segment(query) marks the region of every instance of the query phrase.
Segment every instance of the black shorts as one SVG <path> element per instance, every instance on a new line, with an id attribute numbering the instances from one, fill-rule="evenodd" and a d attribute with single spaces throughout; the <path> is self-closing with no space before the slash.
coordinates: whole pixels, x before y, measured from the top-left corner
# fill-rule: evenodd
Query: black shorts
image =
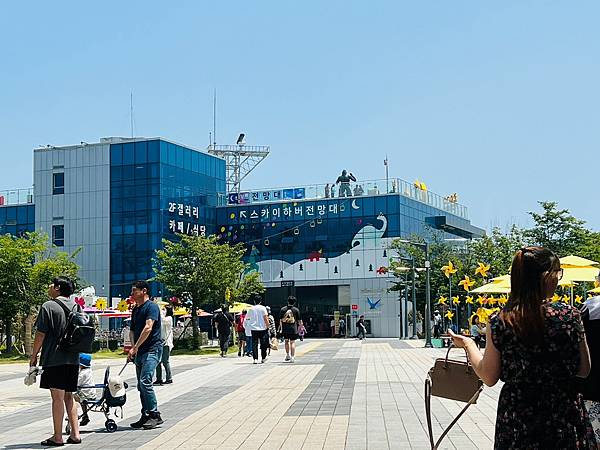
<path id="1" fill-rule="evenodd" d="M 40 380 L 40 388 L 45 389 L 57 389 L 73 393 L 77 391 L 79 369 L 79 365 L 63 365 L 47 367 L 43 367 L 43 371 Z"/>
<path id="2" fill-rule="evenodd" d="M 286 340 L 294 341 L 298 339 L 299 337 L 300 336 L 296 333 L 283 333 L 283 338 Z"/>

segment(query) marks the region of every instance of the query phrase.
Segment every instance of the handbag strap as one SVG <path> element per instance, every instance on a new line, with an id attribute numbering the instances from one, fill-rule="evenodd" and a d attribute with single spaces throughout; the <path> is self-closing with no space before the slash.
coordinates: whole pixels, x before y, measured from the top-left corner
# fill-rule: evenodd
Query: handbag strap
<path id="1" fill-rule="evenodd" d="M 446 428 L 438 439 L 434 445 L 434 440 L 432 428 L 431 411 L 431 381 L 428 376 L 425 381 L 425 406 L 429 438 L 431 447 L 432 450 L 437 450 L 440 444 L 450 430 L 471 405 L 476 401 L 483 388 L 483 385 L 477 390 L 461 411 Z"/>

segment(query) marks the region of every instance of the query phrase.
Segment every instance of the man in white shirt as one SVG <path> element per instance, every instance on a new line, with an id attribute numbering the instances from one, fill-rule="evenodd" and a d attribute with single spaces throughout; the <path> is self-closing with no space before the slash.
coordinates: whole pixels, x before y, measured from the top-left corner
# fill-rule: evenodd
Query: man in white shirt
<path id="1" fill-rule="evenodd" d="M 262 304 L 262 297 L 256 293 L 253 297 L 254 305 L 250 309 L 246 317 L 246 320 L 251 331 L 252 339 L 252 345 L 253 363 L 258 365 L 258 347 L 260 342 L 261 354 L 261 363 L 266 362 L 267 350 L 269 344 L 267 331 L 269 326 L 268 312 Z"/>
<path id="2" fill-rule="evenodd" d="M 156 368 L 156 380 L 153 385 L 161 386 L 164 384 L 173 384 L 170 363 L 170 353 L 174 346 L 173 335 L 173 307 L 168 307 L 161 310 L 161 338 L 163 342 L 163 351 L 161 360 Z M 162 376 L 162 370 L 161 363 L 164 368 L 166 373 L 164 382 Z"/>

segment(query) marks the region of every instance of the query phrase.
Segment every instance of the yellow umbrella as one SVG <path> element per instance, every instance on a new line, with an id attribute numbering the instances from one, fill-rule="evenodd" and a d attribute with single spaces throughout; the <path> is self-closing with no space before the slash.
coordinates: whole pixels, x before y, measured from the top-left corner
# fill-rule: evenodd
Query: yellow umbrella
<path id="1" fill-rule="evenodd" d="M 488 294 L 493 293 L 504 294 L 508 294 L 510 291 L 510 284 L 494 282 L 484 285 L 472 290 L 471 293 L 482 294 Z"/>
<path id="2" fill-rule="evenodd" d="M 173 313 L 174 316 L 181 316 L 185 315 L 190 314 L 189 310 L 183 307 L 179 307 L 175 309 Z"/>
<path id="3" fill-rule="evenodd" d="M 581 267 L 597 265 L 600 263 L 594 261 L 577 256 L 571 255 L 561 258 L 560 259 L 561 267 L 566 267 L 568 266 Z"/>
<path id="4" fill-rule="evenodd" d="M 586 292 L 590 293 L 600 293 L 600 287 L 596 287 L 596 288 L 591 289 Z"/>
<path id="5" fill-rule="evenodd" d="M 245 303 L 239 302 L 235 303 L 229 307 L 229 312 L 232 313 L 240 313 L 244 310 L 249 310 L 252 306 L 252 305 Z"/>
<path id="6" fill-rule="evenodd" d="M 590 266 L 579 266 L 577 267 L 572 266 L 568 267 L 563 267 L 564 272 L 562 281 L 569 282 L 577 281 L 584 282 L 594 282 L 600 271 L 600 269 L 596 267 Z"/>

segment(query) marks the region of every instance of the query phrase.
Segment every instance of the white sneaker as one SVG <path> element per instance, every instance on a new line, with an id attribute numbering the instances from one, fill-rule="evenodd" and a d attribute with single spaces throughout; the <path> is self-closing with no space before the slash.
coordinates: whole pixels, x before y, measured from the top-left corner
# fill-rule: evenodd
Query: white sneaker
<path id="1" fill-rule="evenodd" d="M 293 363 L 295 362 L 295 357 L 291 357 L 290 362 Z"/>
<path id="2" fill-rule="evenodd" d="M 258 360 L 254 359 L 256 360 L 253 360 L 253 364 L 258 364 Z"/>
<path id="3" fill-rule="evenodd" d="M 287 362 L 291 360 L 289 359 L 291 359 L 289 354 L 287 355 L 286 356 L 284 361 Z"/>

